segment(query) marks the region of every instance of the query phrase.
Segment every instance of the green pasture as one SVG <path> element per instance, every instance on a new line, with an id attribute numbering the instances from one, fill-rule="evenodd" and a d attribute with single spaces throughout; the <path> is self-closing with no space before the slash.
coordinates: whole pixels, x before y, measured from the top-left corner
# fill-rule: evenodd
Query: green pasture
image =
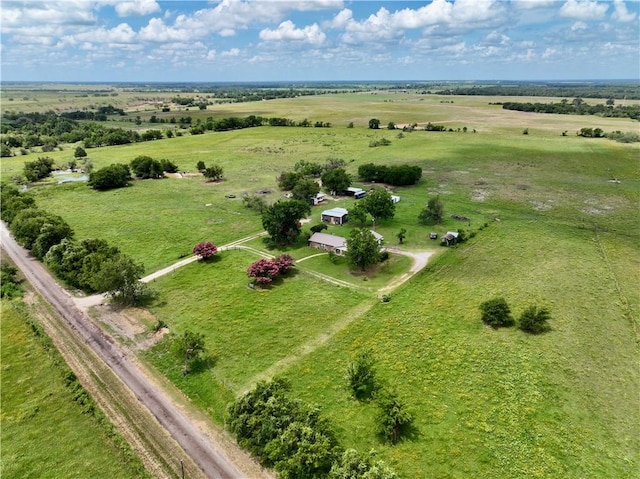
<path id="1" fill-rule="evenodd" d="M 260 128 L 177 138 L 87 151 L 97 168 L 141 155 L 170 159 L 191 176 L 134 182 L 130 188 L 98 193 L 81 183 L 32 187 L 39 206 L 64 216 L 80 237 L 103 237 L 146 265 L 147 273 L 176 261 L 200 240 L 221 245 L 261 231 L 260 216 L 242 207 L 241 195 L 265 190 L 268 203 L 282 198 L 275 177 L 301 160 L 323 162 L 330 158 L 344 159 L 351 174 L 363 163 L 420 165 L 424 176 L 416 186 L 393 189 L 401 198 L 394 218 L 375 225 L 388 244 L 396 247 L 399 228 L 408 230 L 403 248 L 416 251 L 437 250 L 426 269 L 391 293 L 391 302 L 381 304 L 373 291 L 386 281 L 386 276 L 354 279 L 341 260 L 334 266 L 326 255 L 300 262 L 299 271 L 264 290 L 249 289 L 246 268 L 258 256 L 240 249 L 221 252 L 212 262 L 191 264 L 151 283 L 159 298 L 149 309 L 178 335 L 188 328 L 205 334 L 211 356 L 185 377 L 166 339 L 143 355 L 218 421 L 223 421 L 225 405 L 257 380 L 281 373 L 292 380 L 295 396 L 320 405 L 336 426 L 343 445 L 365 451 L 373 447 L 405 477 L 461 478 L 474 477 L 517 478 L 633 478 L 640 467 L 640 374 L 638 363 L 640 196 L 639 146 L 575 137 L 575 130 L 586 126 L 625 131 L 637 130 L 637 121 L 510 112 L 486 103 L 505 98 L 439 97 L 383 93 L 310 97 L 221 106 L 197 114 L 223 116 L 256 114 L 333 122 L 333 128 Z M 374 436 L 374 405 L 351 400 L 342 377 L 352 353 L 364 348 L 373 350 L 379 378 L 397 390 L 413 412 L 417 423 L 413 435 L 392 448 Z M 531 304 L 549 307 L 552 331 L 532 337 L 514 328 L 494 331 L 481 324 L 477 305 L 494 296 L 504 296 L 516 316 Z M 400 132 L 365 128 L 372 116 L 382 121 L 450 123 L 454 128 L 468 126 L 469 132 Z M 428 199 L 439 194 L 447 215 L 440 225 L 419 225 L 416 217 Z M 430 231 L 440 234 L 461 228 L 476 235 L 466 243 L 449 249 L 427 238 Z M 198 160 L 223 165 L 226 180 L 210 185 L 194 172 Z M 40 154 L 3 159 L 2 177 L 20 172 L 22 163 Z M 363 290 L 338 287 L 315 278 L 311 270 L 363 286 Z M 311 221 L 304 229 L 318 223 L 322 209 L 353 204 L 353 200 L 342 198 L 312 209 Z M 302 243 L 282 251 L 299 259 L 315 254 Z M 410 265 L 403 256 L 389 267 L 388 278 L 395 277 Z M 72 147 L 48 154 L 61 163 L 71 158 Z M 383 137 L 392 140 L 388 147 L 369 148 L 369 141 Z M 353 225 L 330 227 L 329 232 L 346 236 Z M 266 252 L 261 238 L 246 244 Z M 451 213 L 470 218 L 464 221 L 452 219 Z"/>
<path id="2" fill-rule="evenodd" d="M 323 282 L 295 269 L 285 277 L 277 280 L 268 288 L 250 289 L 246 270 L 251 263 L 260 258 L 255 254 L 239 249 L 221 252 L 212 261 L 195 263 L 153 281 L 151 286 L 159 292 L 159 299 L 150 308 L 157 318 L 166 322 L 174 333 L 179 334 L 188 329 L 205 333 L 207 346 L 212 355 L 211 367 L 197 374 L 179 380 L 189 392 L 209 408 L 212 399 L 217 406 L 212 412 L 220 419 L 226 402 L 216 402 L 215 397 L 221 395 L 227 400 L 251 386 L 265 370 L 284 358 L 299 351 L 306 344 L 341 322 L 350 321 L 361 303 L 374 297 Z M 168 348 L 167 340 L 147 354 L 151 361 L 172 378 L 180 376 L 181 366 Z"/>
<path id="3" fill-rule="evenodd" d="M 123 458 L 121 454 L 106 436 L 94 418 L 82 413 L 82 406 L 74 402 L 73 392 L 65 387 L 59 366 L 55 365 L 50 355 L 35 338 L 25 321 L 26 312 L 10 302 L 2 300 L 1 352 L 2 376 L 2 426 L 1 430 L 2 454 L 0 473 L 2 477 L 33 477 L 54 479 L 80 477 L 132 478 L 138 475 Z"/>

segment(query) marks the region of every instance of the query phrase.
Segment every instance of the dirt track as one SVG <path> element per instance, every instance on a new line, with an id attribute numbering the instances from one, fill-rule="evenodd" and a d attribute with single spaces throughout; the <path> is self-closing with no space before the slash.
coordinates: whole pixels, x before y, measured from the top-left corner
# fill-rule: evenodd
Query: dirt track
<path id="1" fill-rule="evenodd" d="M 85 343 L 120 379 L 126 387 L 148 411 L 182 448 L 186 454 L 182 459 L 175 457 L 175 449 L 139 451 L 140 444 L 132 444 L 142 455 L 145 461 L 145 455 L 157 456 L 166 453 L 172 454 L 171 458 L 158 459 L 156 465 L 165 462 L 165 467 L 158 466 L 154 473 L 160 477 L 170 477 L 179 472 L 174 468 L 178 461 L 188 465 L 195 463 L 199 471 L 195 467 L 191 468 L 191 477 L 226 478 L 233 479 L 247 477 L 246 472 L 242 472 L 233 464 L 217 445 L 176 406 L 166 393 L 147 377 L 115 342 L 78 309 L 70 297 L 53 279 L 46 269 L 32 257 L 11 238 L 4 223 L 0 223 L 0 237 L 3 247 L 31 284 L 64 319 L 58 326 L 64 326 L 68 333 Z M 143 444 L 154 443 L 156 447 L 162 448 L 163 444 L 153 437 L 146 437 L 142 439 Z M 91 371 L 75 372 L 79 377 L 95 374 Z M 166 461 L 171 461 L 173 470 L 166 471 Z M 259 469 L 253 466 L 250 473 L 253 478 Z M 138 431 L 141 433 L 153 436 L 154 431 Z M 126 409 L 126 405 L 120 405 L 120 409 Z M 120 399 L 116 397 L 111 399 L 116 401 Z"/>

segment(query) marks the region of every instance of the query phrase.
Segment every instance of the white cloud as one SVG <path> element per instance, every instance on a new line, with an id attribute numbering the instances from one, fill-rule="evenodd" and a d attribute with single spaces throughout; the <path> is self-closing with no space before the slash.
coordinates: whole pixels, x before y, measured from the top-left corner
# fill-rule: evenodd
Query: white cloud
<path id="1" fill-rule="evenodd" d="M 578 22 L 574 22 L 571 27 L 571 30 L 575 32 L 576 31 L 586 30 L 588 27 L 586 23 L 581 21 L 576 21 Z"/>
<path id="2" fill-rule="evenodd" d="M 596 1 L 586 0 L 579 1 L 577 0 L 568 0 L 561 8 L 559 13 L 561 16 L 578 20 L 595 20 L 603 18 L 608 8 L 608 4 L 602 4 Z"/>
<path id="3" fill-rule="evenodd" d="M 237 48 L 232 48 L 229 50 L 225 51 L 221 53 L 221 56 L 231 57 L 235 57 L 239 56 L 240 52 L 241 51 Z"/>
<path id="4" fill-rule="evenodd" d="M 213 49 L 208 51 L 205 59 L 210 61 L 215 59 L 216 57 L 216 50 Z"/>
<path id="5" fill-rule="evenodd" d="M 302 29 L 296 28 L 295 24 L 289 20 L 288 20 L 281 23 L 276 30 L 266 29 L 262 30 L 259 35 L 260 39 L 267 41 L 280 41 L 289 40 L 307 43 L 315 45 L 320 45 L 325 41 L 326 36 L 319 26 L 315 23 Z"/>
<path id="6" fill-rule="evenodd" d="M 635 21 L 637 16 L 636 12 L 629 12 L 624 1 L 620 0 L 614 0 L 614 11 L 611 17 L 614 20 L 625 23 Z"/>
<path id="7" fill-rule="evenodd" d="M 326 24 L 327 28 L 344 29 L 349 23 L 349 22 L 353 21 L 353 12 L 349 9 L 344 9 L 337 13 L 331 21 Z"/>
<path id="8" fill-rule="evenodd" d="M 88 2 L 80 0 L 67 0 L 69 1 L 31 2 L 2 2 L 2 7 L 0 10 L 0 18 L 2 26 L 2 30 L 6 32 L 7 28 L 29 26 L 36 24 L 41 25 L 91 25 L 96 23 L 96 18 L 93 11 L 93 5 Z"/>
<path id="9" fill-rule="evenodd" d="M 95 43 L 124 44 L 136 42 L 136 34 L 130 26 L 124 22 L 112 29 L 99 28 L 95 30 L 91 30 L 73 35 L 71 37 L 78 41 L 85 41 Z"/>
<path id="10" fill-rule="evenodd" d="M 161 11 L 161 8 L 155 0 L 137 0 L 135 1 L 125 1 L 116 3 L 115 6 L 116 13 L 121 17 L 140 15 L 147 15 Z"/>
<path id="11" fill-rule="evenodd" d="M 547 47 L 543 53 L 542 54 L 542 58 L 545 59 L 553 58 L 556 55 L 557 51 L 555 48 Z"/>
<path id="12" fill-rule="evenodd" d="M 529 10 L 534 9 L 544 8 L 552 6 L 558 3 L 558 0 L 511 0 L 511 2 L 516 8 Z"/>
<path id="13" fill-rule="evenodd" d="M 163 42 L 188 41 L 193 39 L 193 31 L 182 28 L 175 28 L 167 26 L 164 21 L 158 18 L 154 18 L 149 21 L 147 26 L 140 29 L 139 34 L 139 38 L 142 40 L 152 42 Z"/>

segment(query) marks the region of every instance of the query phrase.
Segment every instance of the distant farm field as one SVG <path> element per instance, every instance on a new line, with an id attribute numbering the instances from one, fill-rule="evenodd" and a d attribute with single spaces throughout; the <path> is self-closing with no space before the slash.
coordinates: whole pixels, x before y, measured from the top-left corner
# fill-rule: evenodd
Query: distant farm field
<path id="1" fill-rule="evenodd" d="M 341 158 L 357 183 L 357 168 L 364 163 L 420 165 L 424 178 L 415 186 L 392 189 L 400 198 L 394 218 L 374 225 L 388 245 L 415 252 L 436 251 L 425 269 L 390 293 L 390 303 L 380 303 L 379 289 L 388 280 L 382 275 L 365 280 L 324 255 L 301 261 L 297 272 L 262 291 L 247 287 L 246 267 L 259 256 L 254 251 L 237 249 L 221 252 L 213 262 L 196 262 L 150 283 L 158 296 L 148 308 L 176 334 L 190 329 L 204 334 L 211 354 L 197 371 L 182 377 L 180 361 L 173 355 L 168 337 L 141 354 L 222 424 L 227 404 L 257 381 L 278 374 L 291 379 L 294 396 L 319 405 L 335 426 L 343 445 L 365 451 L 373 448 L 405 478 L 529 477 L 596 478 L 633 478 L 640 467 L 640 372 L 638 368 L 640 256 L 640 147 L 606 140 L 575 137 L 581 127 L 638 132 L 638 123 L 621 119 L 512 112 L 488 103 L 507 99 L 381 93 L 329 95 L 216 106 L 193 115 L 244 116 L 251 114 L 332 122 L 332 128 L 266 127 L 182 137 L 87 151 L 96 168 L 146 155 L 173 160 L 186 176 L 134 182 L 129 188 L 99 193 L 80 183 L 32 187 L 39 206 L 62 215 L 80 237 L 103 237 L 146 265 L 147 274 L 176 261 L 201 240 L 223 245 L 262 231 L 261 216 L 243 207 L 242 194 L 259 194 L 270 203 L 282 197 L 275 178 L 301 160 L 321 162 Z M 351 400 L 343 375 L 354 352 L 372 350 L 378 376 L 404 399 L 416 418 L 414 434 L 392 447 L 374 434 L 374 404 Z M 547 306 L 551 313 L 551 330 L 535 337 L 515 329 L 493 330 L 480 323 L 479 303 L 497 296 L 505 297 L 516 317 L 529 305 Z M 370 118 L 399 123 L 442 123 L 462 131 L 444 132 L 369 130 L 366 125 Z M 429 199 L 438 194 L 445 206 L 443 224 L 422 226 L 416 218 Z M 460 229 L 473 234 L 468 242 L 446 249 L 427 235 Z M 199 160 L 224 167 L 225 181 L 207 184 L 195 171 Z M 23 162 L 38 157 L 38 153 L 3 160 L 3 177 L 19 171 Z M 395 258 L 388 268 L 389 282 L 410 268 L 408 257 Z M 299 260 L 317 253 L 302 243 L 285 250 Z M 280 250 L 268 250 L 260 238 L 245 244 L 265 254 L 280 254 Z M 47 154 L 61 162 L 70 160 L 72 147 Z M 326 276 L 355 284 L 355 288 L 337 286 L 319 278 Z M 349 208 L 355 200 L 338 197 L 327 204 Z M 317 206 L 304 230 L 318 222 L 324 206 Z M 371 148 L 368 143 L 383 137 L 391 140 L 390 146 Z M 329 228 L 331 233 L 347 235 L 351 225 Z M 403 246 L 395 238 L 402 227 L 408 231 Z"/>

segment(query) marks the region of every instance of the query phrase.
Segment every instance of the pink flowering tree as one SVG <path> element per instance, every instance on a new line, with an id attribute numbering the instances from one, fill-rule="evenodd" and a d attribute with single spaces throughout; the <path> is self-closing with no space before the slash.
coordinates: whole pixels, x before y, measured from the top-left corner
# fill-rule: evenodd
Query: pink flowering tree
<path id="1" fill-rule="evenodd" d="M 266 285 L 272 282 L 279 274 L 279 267 L 273 261 L 265 259 L 261 259 L 251 264 L 247 270 L 247 275 L 251 278 L 253 278 L 255 283 L 259 285 Z"/>
<path id="2" fill-rule="evenodd" d="M 203 260 L 209 259 L 210 258 L 217 254 L 218 249 L 213 243 L 209 242 L 202 242 L 195 245 L 193 249 L 193 253 L 198 256 Z"/>
<path id="3" fill-rule="evenodd" d="M 287 254 L 283 254 L 273 259 L 274 264 L 278 267 L 278 274 L 283 275 L 287 273 L 294 265 L 294 261 L 293 257 Z"/>

